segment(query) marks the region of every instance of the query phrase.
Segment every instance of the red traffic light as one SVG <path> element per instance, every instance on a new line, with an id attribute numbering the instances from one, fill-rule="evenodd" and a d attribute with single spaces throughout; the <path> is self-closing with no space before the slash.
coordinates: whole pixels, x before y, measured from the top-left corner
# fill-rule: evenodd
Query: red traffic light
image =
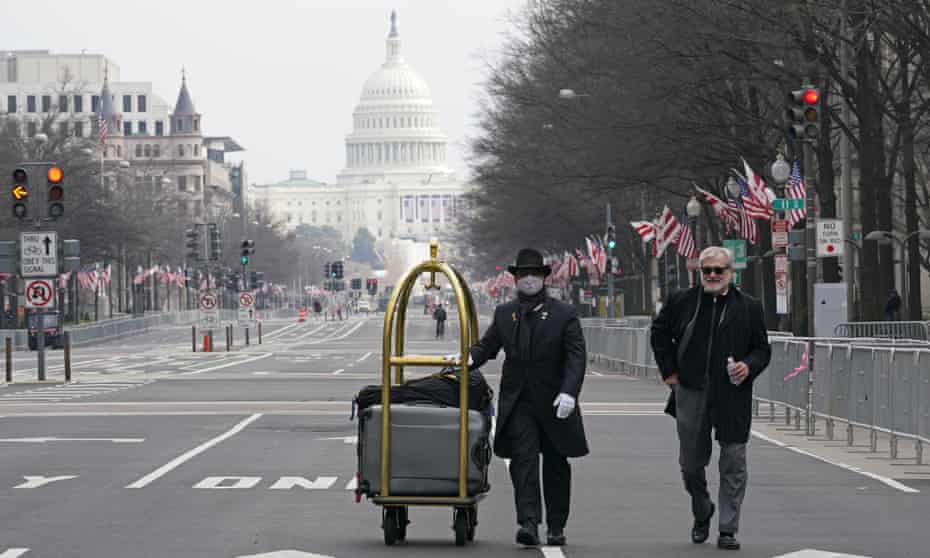
<path id="1" fill-rule="evenodd" d="M 816 105 L 819 101 L 819 91 L 816 89 L 806 89 L 802 95 L 802 100 L 805 104 L 810 105 Z"/>
<path id="2" fill-rule="evenodd" d="M 48 197 L 49 201 L 59 201 L 63 199 L 63 188 L 59 185 L 54 185 L 49 189 L 48 193 Z"/>

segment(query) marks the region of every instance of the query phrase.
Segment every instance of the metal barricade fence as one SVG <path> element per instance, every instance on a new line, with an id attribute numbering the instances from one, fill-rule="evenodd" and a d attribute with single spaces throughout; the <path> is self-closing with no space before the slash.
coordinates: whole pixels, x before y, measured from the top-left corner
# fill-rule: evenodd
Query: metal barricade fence
<path id="1" fill-rule="evenodd" d="M 914 339 L 926 341 L 930 341 L 930 322 L 914 321 L 891 321 L 887 322 L 864 322 L 842 323 L 837 325 L 834 330 L 834 334 L 838 337 L 852 337 L 857 338 L 862 337 L 908 339 Z"/>
<path id="2" fill-rule="evenodd" d="M 754 383 L 754 414 L 773 421 L 779 416 L 798 430 L 805 424 L 809 435 L 816 433 L 816 424 L 823 420 L 827 437 L 834 440 L 837 423 L 845 425 L 847 445 L 854 445 L 856 428 L 868 430 L 870 451 L 876 452 L 879 434 L 889 437 L 888 450 L 892 458 L 897 458 L 899 440 L 913 440 L 915 460 L 921 465 L 924 445 L 930 443 L 930 343 L 917 341 L 901 342 L 890 339 L 821 338 L 813 339 L 771 335 L 772 357 L 767 370 Z M 660 378 L 650 346 L 648 327 L 617 326 L 586 320 L 583 324 L 589 359 L 609 369 L 641 376 Z M 813 374 L 808 367 L 807 352 L 812 346 L 815 354 Z"/>

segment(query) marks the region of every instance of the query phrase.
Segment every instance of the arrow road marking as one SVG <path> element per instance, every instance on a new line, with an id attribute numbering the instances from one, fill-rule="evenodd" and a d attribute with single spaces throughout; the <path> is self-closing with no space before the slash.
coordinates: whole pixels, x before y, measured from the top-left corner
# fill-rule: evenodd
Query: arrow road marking
<path id="1" fill-rule="evenodd" d="M 73 438 L 51 437 L 34 437 L 30 438 L 8 438 L 0 439 L 0 443 L 44 443 L 58 441 L 102 441 L 116 443 L 141 443 L 146 439 L 142 438 Z"/>

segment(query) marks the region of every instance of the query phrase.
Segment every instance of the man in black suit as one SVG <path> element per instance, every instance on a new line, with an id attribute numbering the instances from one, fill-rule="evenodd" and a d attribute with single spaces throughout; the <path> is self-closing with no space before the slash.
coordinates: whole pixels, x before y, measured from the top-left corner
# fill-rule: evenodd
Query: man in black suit
<path id="1" fill-rule="evenodd" d="M 511 459 L 510 472 L 514 490 L 518 529 L 516 539 L 519 544 L 534 546 L 539 544 L 538 526 L 542 519 L 539 471 L 539 454 L 543 456 L 543 477 L 549 545 L 565 545 L 564 527 L 569 516 L 571 473 L 568 457 L 582 457 L 589 452 L 580 410 L 577 406 L 586 368 L 586 350 L 581 324 L 573 307 L 546 295 L 543 279 L 552 272 L 538 251 L 525 248 L 518 253 L 516 264 L 507 268 L 516 280 L 518 298 L 496 307 L 492 323 L 483 336 L 469 351 L 470 366 L 477 367 L 494 358 L 503 347 L 506 356 L 502 369 L 494 449 L 496 455 Z"/>
<path id="2" fill-rule="evenodd" d="M 686 490 L 691 497 L 693 524 L 690 539 L 699 545 L 708 539 L 711 519 L 716 509 L 708 493 L 705 471 L 712 454 L 711 430 L 714 430 L 720 446 L 719 527 L 718 548 L 737 551 L 741 546 L 736 537 L 739 527 L 740 511 L 747 485 L 746 449 L 751 425 L 752 383 L 768 366 L 771 355 L 761 303 L 732 285 L 732 254 L 723 247 L 709 247 L 700 254 L 702 280 L 700 285 L 671 294 L 651 326 L 651 342 L 657 364 L 664 381 L 673 389 L 666 412 L 675 416 L 680 447 L 679 461 Z"/>

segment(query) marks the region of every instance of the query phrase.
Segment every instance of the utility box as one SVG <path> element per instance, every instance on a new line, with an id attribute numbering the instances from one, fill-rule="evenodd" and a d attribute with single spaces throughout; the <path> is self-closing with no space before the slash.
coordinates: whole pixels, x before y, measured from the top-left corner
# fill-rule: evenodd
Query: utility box
<path id="1" fill-rule="evenodd" d="M 832 337 L 838 324 L 848 322 L 847 293 L 847 284 L 843 283 L 815 283 L 814 288 L 814 302 L 815 306 L 814 319 L 814 336 L 821 337 Z"/>

